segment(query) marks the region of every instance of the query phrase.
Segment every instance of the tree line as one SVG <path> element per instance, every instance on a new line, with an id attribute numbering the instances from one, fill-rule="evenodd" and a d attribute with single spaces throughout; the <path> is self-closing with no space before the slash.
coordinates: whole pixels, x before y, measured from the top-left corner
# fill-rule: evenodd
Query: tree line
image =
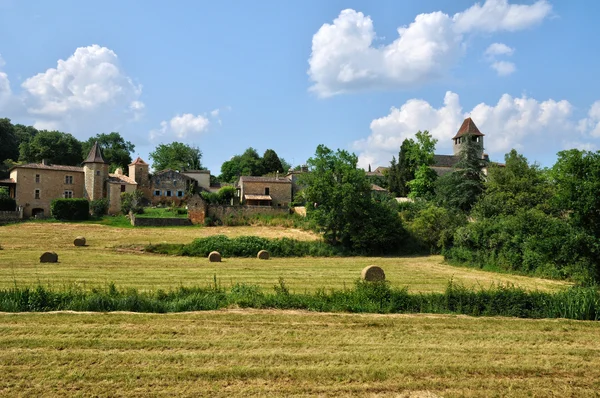
<path id="1" fill-rule="evenodd" d="M 105 161 L 109 164 L 110 172 L 114 172 L 118 167 L 128 174 L 128 166 L 132 161 L 132 155 L 135 151 L 135 145 L 123 138 L 119 132 L 100 133 L 82 142 L 69 133 L 53 130 L 39 130 L 32 126 L 11 123 L 10 119 L 0 117 L 0 178 L 8 178 L 8 170 L 16 164 L 29 163 L 40 163 L 44 160 L 51 164 L 77 166 L 82 163 L 96 141 L 102 150 Z M 243 154 L 235 156 L 222 164 L 222 172 L 218 179 L 223 182 L 234 182 L 240 175 L 260 176 L 278 172 L 283 173 L 291 166 L 272 149 L 267 149 L 261 157 L 254 148 L 248 148 Z M 198 147 L 177 142 L 166 144 L 160 144 L 148 155 L 154 170 L 204 170 L 202 163 L 202 152 Z"/>

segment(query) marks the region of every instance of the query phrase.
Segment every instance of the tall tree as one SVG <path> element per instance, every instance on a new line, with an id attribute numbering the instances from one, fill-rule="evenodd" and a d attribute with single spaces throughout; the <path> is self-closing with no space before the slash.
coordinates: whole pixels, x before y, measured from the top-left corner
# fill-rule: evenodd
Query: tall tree
<path id="1" fill-rule="evenodd" d="M 282 173 L 285 171 L 283 167 L 282 163 L 279 157 L 275 151 L 271 149 L 267 149 L 264 153 L 262 159 L 262 163 L 263 173 L 265 174 L 278 172 Z"/>
<path id="2" fill-rule="evenodd" d="M 1 163 L 8 159 L 17 160 L 19 155 L 18 142 L 15 132 L 14 127 L 11 122 L 9 118 L 2 118 L 0 121 L 0 163 Z"/>
<path id="3" fill-rule="evenodd" d="M 469 212 L 484 190 L 484 177 L 482 169 L 486 163 L 481 157 L 481 148 L 475 140 L 475 136 L 470 134 L 465 136 L 465 141 L 459 154 L 460 159 L 454 167 L 454 171 L 441 177 L 437 180 L 435 190 L 438 203 L 446 207 L 461 210 L 465 212 Z"/>
<path id="4" fill-rule="evenodd" d="M 152 161 L 152 166 L 155 171 L 159 171 L 167 169 L 178 170 L 182 171 L 187 170 L 198 170 L 203 168 L 201 162 L 202 153 L 198 147 L 186 145 L 186 144 L 178 142 L 173 142 L 169 144 L 161 144 L 156 147 L 154 151 L 149 154 L 149 156 Z"/>
<path id="5" fill-rule="evenodd" d="M 221 174 L 219 179 L 224 182 L 233 182 L 240 176 L 262 176 L 265 172 L 263 165 L 263 160 L 254 148 L 250 147 L 241 155 L 237 155 L 233 157 L 228 161 L 224 162 L 221 167 Z"/>
<path id="6" fill-rule="evenodd" d="M 409 182 L 414 180 L 418 169 L 422 166 L 433 166 L 436 141 L 426 129 L 425 131 L 418 131 L 415 136 L 415 140 L 411 139 L 405 139 L 402 144 L 398 156 L 398 161 L 395 165 L 395 171 L 388 175 L 388 182 L 390 186 L 390 191 L 398 196 L 405 197 L 409 195 L 410 191 L 410 187 Z M 430 179 L 435 178 L 430 172 L 423 170 L 420 174 L 422 182 L 418 183 L 420 187 L 426 187 L 433 183 Z M 390 165 L 390 169 L 394 168 Z M 395 179 L 392 182 L 391 178 Z"/>
<path id="7" fill-rule="evenodd" d="M 300 178 L 301 183 L 305 186 L 304 195 L 307 200 L 307 216 L 315 222 L 327 241 L 361 252 L 379 252 L 392 251 L 396 249 L 403 231 L 398 215 L 392 208 L 372 200 L 371 187 L 363 170 L 357 168 L 358 157 L 343 150 L 333 151 L 322 145 L 318 145 L 315 156 L 307 160 L 312 172 L 303 174 Z"/>
<path id="8" fill-rule="evenodd" d="M 57 131 L 51 131 L 41 130 L 28 142 L 25 141 L 21 143 L 19 160 L 25 162 L 40 162 L 44 159 L 54 164 L 63 165 L 79 165 L 83 160 L 81 142 L 70 134 Z"/>
<path id="9" fill-rule="evenodd" d="M 556 195 L 555 199 L 556 207 L 562 210 L 573 224 L 586 230 L 598 239 L 600 235 L 600 151 L 595 152 L 572 149 L 558 152 L 558 159 L 551 172 L 552 177 L 556 185 Z"/>
<path id="10" fill-rule="evenodd" d="M 109 134 L 99 134 L 94 137 L 91 137 L 86 141 L 82 143 L 82 154 L 85 159 L 94 144 L 96 141 L 100 145 L 105 161 L 110 164 L 110 170 L 111 172 L 120 167 L 126 174 L 128 171 L 128 165 L 132 162 L 131 153 L 134 152 L 135 146 L 131 142 L 127 141 L 117 132 L 112 132 Z"/>

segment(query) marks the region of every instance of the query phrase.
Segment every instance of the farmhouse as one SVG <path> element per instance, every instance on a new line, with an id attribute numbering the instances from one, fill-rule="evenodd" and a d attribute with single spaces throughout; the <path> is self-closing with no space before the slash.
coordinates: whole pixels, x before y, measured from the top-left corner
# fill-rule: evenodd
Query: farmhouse
<path id="1" fill-rule="evenodd" d="M 240 177 L 237 187 L 242 203 L 251 206 L 262 206 L 287 207 L 292 200 L 292 181 L 290 178 L 280 177 L 277 173 L 277 177 L 264 177 L 244 176 Z"/>

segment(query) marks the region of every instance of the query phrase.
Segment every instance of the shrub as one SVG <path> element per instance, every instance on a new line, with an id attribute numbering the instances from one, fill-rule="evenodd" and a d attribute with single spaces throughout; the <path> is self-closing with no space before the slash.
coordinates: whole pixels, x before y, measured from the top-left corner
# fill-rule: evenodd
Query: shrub
<path id="1" fill-rule="evenodd" d="M 16 207 L 16 203 L 15 199 L 8 197 L 0 197 L 0 211 L 15 211 Z"/>
<path id="2" fill-rule="evenodd" d="M 100 217 L 106 215 L 108 212 L 109 204 L 109 200 L 105 198 L 101 198 L 101 199 L 94 200 L 90 202 L 90 208 L 92 215 L 96 217 Z"/>
<path id="3" fill-rule="evenodd" d="M 130 211 L 136 214 L 143 214 L 144 210 L 143 207 L 144 199 L 143 194 L 140 190 L 136 190 L 132 193 L 124 192 L 121 195 L 121 210 L 123 214 L 127 215 Z"/>
<path id="4" fill-rule="evenodd" d="M 89 217 L 89 203 L 87 199 L 79 198 L 70 198 L 68 199 L 54 199 L 51 203 L 51 214 L 55 219 L 62 220 L 87 220 Z"/>

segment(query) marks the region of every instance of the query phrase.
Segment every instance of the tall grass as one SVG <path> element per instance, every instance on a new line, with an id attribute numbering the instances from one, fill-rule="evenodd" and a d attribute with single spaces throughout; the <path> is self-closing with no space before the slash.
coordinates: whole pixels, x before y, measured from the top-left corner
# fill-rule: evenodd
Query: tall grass
<path id="1" fill-rule="evenodd" d="M 214 283 L 206 287 L 180 288 L 168 291 L 160 290 L 149 292 L 141 292 L 135 289 L 118 289 L 113 283 L 102 289 L 84 290 L 74 288 L 59 290 L 54 290 L 41 286 L 0 290 L 0 311 L 11 312 L 39 312 L 59 310 L 90 311 L 102 312 L 111 311 L 124 311 L 158 313 L 211 310 L 229 307 L 287 309 L 299 309 L 323 312 L 381 313 L 415 313 L 460 314 L 475 316 L 506 316 L 524 318 L 566 318 L 580 320 L 600 320 L 600 292 L 594 288 L 577 287 L 555 293 L 530 292 L 510 286 L 498 286 L 487 289 L 469 289 L 451 282 L 444 293 L 410 294 L 406 288 L 394 289 L 387 283 L 377 283 L 357 281 L 352 288 L 328 291 L 320 290 L 315 293 L 292 293 L 281 278 L 271 293 L 266 293 L 256 286 L 237 284 L 228 290 L 221 287 L 215 278 Z"/>

